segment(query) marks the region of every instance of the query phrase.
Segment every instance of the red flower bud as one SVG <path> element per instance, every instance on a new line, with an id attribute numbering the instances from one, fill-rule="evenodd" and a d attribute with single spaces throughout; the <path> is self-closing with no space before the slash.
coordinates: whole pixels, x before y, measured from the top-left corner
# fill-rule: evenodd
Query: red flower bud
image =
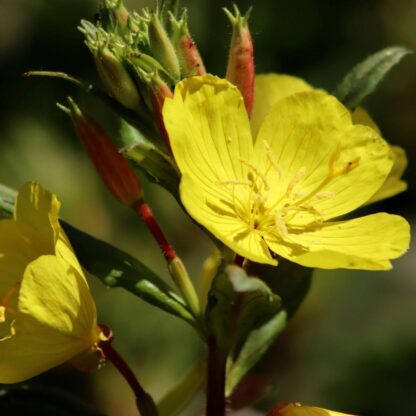
<path id="1" fill-rule="evenodd" d="M 119 153 L 118 149 L 98 123 L 86 114 L 84 114 L 72 99 L 68 98 L 70 109 L 60 106 L 65 112 L 71 116 L 77 134 L 81 142 L 102 179 L 107 187 L 120 202 L 127 206 L 132 206 L 143 196 L 141 183 L 127 160 Z"/>
<path id="2" fill-rule="evenodd" d="M 182 77 L 188 77 L 198 75 L 204 75 L 206 72 L 202 59 L 194 41 L 189 32 L 187 21 L 187 13 L 185 9 L 180 19 L 177 19 L 171 16 L 172 34 L 173 43 L 178 55 L 181 68 L 181 73 Z"/>
<path id="3" fill-rule="evenodd" d="M 171 90 L 167 84 L 158 77 L 156 75 L 151 81 L 149 85 L 150 92 L 149 94 L 152 106 L 156 124 L 158 127 L 161 135 L 168 149 L 172 154 L 171 149 L 169 137 L 164 124 L 162 112 L 164 102 L 166 98 L 172 98 L 173 94 Z"/>
<path id="4" fill-rule="evenodd" d="M 251 10 L 248 11 L 243 17 L 235 5 L 235 12 L 234 16 L 228 9 L 224 9 L 233 26 L 233 32 L 230 49 L 226 77 L 230 82 L 237 86 L 240 90 L 244 99 L 248 115 L 251 116 L 253 105 L 255 70 L 254 66 L 253 45 L 252 39 L 248 25 L 248 20 Z"/>

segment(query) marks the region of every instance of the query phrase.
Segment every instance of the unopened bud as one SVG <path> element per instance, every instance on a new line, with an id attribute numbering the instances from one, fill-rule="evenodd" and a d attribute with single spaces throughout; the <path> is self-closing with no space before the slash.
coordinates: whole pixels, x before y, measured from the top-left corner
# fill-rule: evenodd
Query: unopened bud
<path id="1" fill-rule="evenodd" d="M 116 33 L 123 34 L 128 32 L 128 28 L 129 12 L 124 5 L 123 0 L 101 0 L 99 11 L 100 19 L 103 26 L 105 30 L 111 32 Z"/>
<path id="2" fill-rule="evenodd" d="M 230 49 L 226 77 L 228 80 L 239 88 L 243 96 L 248 115 L 251 116 L 253 105 L 255 70 L 254 65 L 253 44 L 252 39 L 248 25 L 248 20 L 250 15 L 251 9 L 243 17 L 236 6 L 234 6 L 235 15 L 225 8 L 224 10 L 233 26 L 233 32 Z"/>
<path id="3" fill-rule="evenodd" d="M 101 78 L 111 95 L 124 106 L 129 109 L 136 111 L 139 111 L 140 101 L 140 96 L 136 85 L 121 61 L 108 47 L 103 47 L 98 49 L 94 54 L 97 69 Z"/>
<path id="4" fill-rule="evenodd" d="M 127 160 L 119 153 L 118 149 L 98 123 L 88 115 L 82 112 L 75 102 L 70 97 L 68 99 L 70 109 L 60 105 L 59 107 L 71 116 L 77 135 L 106 186 L 119 201 L 127 206 L 132 206 L 143 196 L 141 183 Z"/>
<path id="5" fill-rule="evenodd" d="M 148 31 L 150 47 L 155 58 L 159 61 L 175 80 L 179 80 L 180 76 L 180 69 L 179 60 L 177 56 L 173 45 L 167 33 L 160 20 L 156 14 L 152 14 L 148 26 Z"/>
<path id="6" fill-rule="evenodd" d="M 173 42 L 179 58 L 181 68 L 182 76 L 187 77 L 198 75 L 204 75 L 206 72 L 204 64 L 196 45 L 189 32 L 187 21 L 187 14 L 185 10 L 180 20 L 177 20 L 171 15 L 171 22 L 173 26 Z"/>
<path id="7" fill-rule="evenodd" d="M 149 95 L 151 103 L 153 110 L 155 121 L 161 135 L 169 151 L 171 151 L 170 141 L 164 122 L 162 112 L 164 102 L 166 98 L 172 98 L 173 94 L 171 90 L 167 84 L 156 75 L 151 81 L 149 85 Z"/>

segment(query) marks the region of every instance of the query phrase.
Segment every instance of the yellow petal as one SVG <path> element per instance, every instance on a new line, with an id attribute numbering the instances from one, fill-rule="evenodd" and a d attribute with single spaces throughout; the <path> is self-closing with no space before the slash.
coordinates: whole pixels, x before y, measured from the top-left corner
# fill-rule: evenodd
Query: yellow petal
<path id="1" fill-rule="evenodd" d="M 371 197 L 367 204 L 373 203 L 396 195 L 408 189 L 407 183 L 401 179 L 402 176 L 407 166 L 407 161 L 406 152 L 401 148 L 397 146 L 390 146 L 391 152 L 393 159 L 393 167 L 384 183 L 380 189 Z"/>
<path id="2" fill-rule="evenodd" d="M 63 363 L 90 347 L 99 340 L 99 330 L 96 324 L 96 313 L 95 306 L 84 280 L 77 271 L 64 261 L 53 256 L 42 256 L 28 266 L 22 283 L 18 306 L 19 312 L 14 323 L 14 335 L 0 341 L 0 383 L 13 383 L 22 381 Z"/>
<path id="3" fill-rule="evenodd" d="M 388 176 L 385 182 L 382 186 L 370 199 L 366 204 L 374 203 L 383 199 L 389 198 L 402 192 L 407 189 L 407 183 L 401 179 L 402 176 L 407 166 L 407 159 L 405 150 L 397 146 L 390 146 L 393 160 L 393 167 Z M 360 124 L 368 126 L 372 128 L 381 134 L 380 129 L 365 109 L 359 107 L 352 113 L 352 117 L 354 124 Z"/>
<path id="4" fill-rule="evenodd" d="M 200 185 L 209 188 L 218 187 L 219 182 L 237 179 L 244 179 L 247 170 L 240 160 L 248 160 L 252 151 L 252 141 L 249 123 L 243 100 L 239 91 L 236 87 L 226 81 L 210 75 L 189 78 L 177 84 L 173 99 L 167 99 L 164 104 L 163 115 L 165 124 L 176 161 L 182 174 L 188 174 Z"/>
<path id="5" fill-rule="evenodd" d="M 230 207 L 230 203 L 225 200 L 214 195 L 206 194 L 197 183 L 189 176 L 186 175 L 182 177 L 180 188 L 181 199 L 186 209 L 192 217 L 206 228 L 221 241 L 237 253 L 244 257 L 256 262 L 274 265 L 278 264 L 271 256 L 269 251 L 260 235 L 256 232 L 247 232 L 248 228 L 246 223 L 241 220 Z"/>
<path id="6" fill-rule="evenodd" d="M 95 305 L 84 277 L 66 261 L 56 256 L 42 256 L 30 264 L 25 272 L 20 291 L 18 308 L 20 312 L 34 319 L 45 326 L 63 334 L 83 340 L 87 342 L 96 323 L 96 312 Z"/>
<path id="7" fill-rule="evenodd" d="M 364 108 L 360 107 L 358 107 L 351 113 L 352 119 L 354 124 L 359 124 L 364 125 L 370 127 L 375 130 L 380 134 L 381 134 L 381 132 L 378 126 L 370 115 Z"/>
<path id="8" fill-rule="evenodd" d="M 321 408 L 315 407 L 305 406 L 295 403 L 291 403 L 289 404 L 269 413 L 268 416 L 354 416 L 347 414 Z"/>
<path id="9" fill-rule="evenodd" d="M 273 106 L 281 99 L 294 93 L 313 90 L 313 87 L 300 78 L 288 75 L 271 73 L 269 74 L 262 74 L 255 77 L 254 103 L 253 112 L 251 122 L 253 137 L 256 138 L 261 125 L 264 119 L 269 113 Z"/>
<path id="10" fill-rule="evenodd" d="M 16 201 L 14 217 L 16 221 L 23 223 L 32 227 L 36 232 L 38 240 L 38 245 L 42 245 L 44 254 L 53 253 L 55 241 L 57 240 L 59 232 L 59 217 L 60 203 L 54 195 L 44 189 L 37 182 L 28 182 L 20 188 Z"/>
<path id="11" fill-rule="evenodd" d="M 290 241 L 285 243 L 268 237 L 267 242 L 271 250 L 284 257 L 303 266 L 327 269 L 341 268 L 371 270 L 387 270 L 391 268 L 390 261 L 402 255 L 409 248 L 410 234 L 410 227 L 406 220 L 399 216 L 380 213 L 341 222 L 325 223 L 320 226 L 306 228 L 290 234 Z"/>
<path id="12" fill-rule="evenodd" d="M 350 212 L 363 204 L 379 189 L 390 171 L 392 164 L 389 148 L 373 129 L 360 125 L 353 126 L 349 111 L 332 96 L 318 92 L 306 92 L 294 94 L 279 101 L 266 118 L 259 132 L 255 147 L 257 158 L 257 166 L 267 164 L 267 154 L 264 143 L 267 142 L 273 154 L 274 162 L 282 170 L 282 180 L 271 180 L 279 185 L 273 189 L 275 199 L 279 199 L 292 183 L 296 181 L 293 192 L 297 194 L 298 204 L 310 204 L 321 213 L 322 219 L 328 219 Z M 334 171 L 346 171 L 326 183 L 330 170 L 330 165 Z M 317 198 L 323 192 L 331 196 L 327 198 Z M 349 169 L 350 163 L 353 168 Z"/>
<path id="13" fill-rule="evenodd" d="M 21 281 L 24 271 L 28 264 L 39 256 L 43 254 L 42 249 L 37 243 L 37 236 L 31 227 L 13 220 L 2 220 L 0 223 L 0 299 L 4 296 L 11 286 Z"/>

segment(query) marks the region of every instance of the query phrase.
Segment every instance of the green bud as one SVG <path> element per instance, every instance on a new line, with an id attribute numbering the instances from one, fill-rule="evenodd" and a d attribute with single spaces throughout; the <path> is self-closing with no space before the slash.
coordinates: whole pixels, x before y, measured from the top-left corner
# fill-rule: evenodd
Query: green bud
<path id="1" fill-rule="evenodd" d="M 108 47 L 104 46 L 105 47 L 98 48 L 94 54 L 95 61 L 98 72 L 101 78 L 111 95 L 125 107 L 135 111 L 139 111 L 140 101 L 140 96 L 136 86 L 132 78 L 121 61 Z"/>
<path id="2" fill-rule="evenodd" d="M 180 76 L 180 64 L 173 45 L 168 35 L 159 18 L 156 14 L 152 14 L 148 26 L 148 31 L 150 47 L 153 55 L 165 68 L 175 80 L 179 80 Z"/>

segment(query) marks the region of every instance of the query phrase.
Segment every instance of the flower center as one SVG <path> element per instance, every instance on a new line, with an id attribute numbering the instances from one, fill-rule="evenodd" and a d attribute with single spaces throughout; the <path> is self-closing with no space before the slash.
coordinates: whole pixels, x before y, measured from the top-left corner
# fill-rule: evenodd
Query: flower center
<path id="1" fill-rule="evenodd" d="M 347 174 L 357 167 L 359 163 L 359 158 L 340 164 L 341 149 L 339 145 L 335 150 L 328 161 L 328 170 L 327 174 L 318 185 L 308 192 L 302 192 L 302 184 L 308 173 L 306 167 L 301 167 L 290 179 L 277 162 L 268 143 L 264 142 L 267 158 L 266 166 L 262 169 L 244 160 L 239 161 L 248 168 L 247 180 L 240 180 L 232 179 L 220 183 L 227 187 L 231 193 L 234 211 L 237 217 L 247 224 L 248 231 L 255 231 L 261 234 L 271 234 L 277 237 L 285 237 L 297 228 L 294 224 L 314 224 L 323 222 L 324 214 L 313 206 L 319 201 L 334 197 L 333 193 L 325 189 L 338 177 Z"/>

